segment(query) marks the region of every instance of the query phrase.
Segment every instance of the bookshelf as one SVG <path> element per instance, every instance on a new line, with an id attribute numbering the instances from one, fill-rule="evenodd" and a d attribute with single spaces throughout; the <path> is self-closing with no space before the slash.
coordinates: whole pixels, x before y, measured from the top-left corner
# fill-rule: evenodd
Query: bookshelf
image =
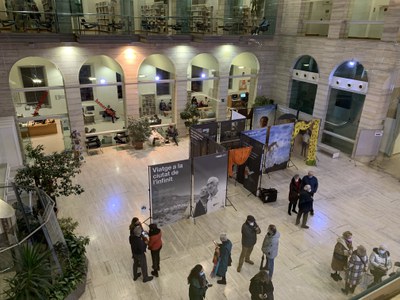
<path id="1" fill-rule="evenodd" d="M 96 5 L 97 21 L 99 28 L 100 31 L 109 31 L 110 29 L 110 24 L 112 24 L 115 19 L 116 10 L 115 12 L 116 4 L 116 0 L 111 0 L 113 1 L 107 1 L 97 2 Z"/>
<path id="2" fill-rule="evenodd" d="M 168 5 L 163 2 L 156 2 L 151 5 L 142 5 L 141 7 L 142 25 L 142 29 L 147 31 L 162 32 L 166 32 L 167 30 Z"/>
<path id="3" fill-rule="evenodd" d="M 191 31 L 193 32 L 197 32 L 210 33 L 214 31 L 213 12 L 213 6 L 197 5 L 192 5 L 191 14 Z"/>

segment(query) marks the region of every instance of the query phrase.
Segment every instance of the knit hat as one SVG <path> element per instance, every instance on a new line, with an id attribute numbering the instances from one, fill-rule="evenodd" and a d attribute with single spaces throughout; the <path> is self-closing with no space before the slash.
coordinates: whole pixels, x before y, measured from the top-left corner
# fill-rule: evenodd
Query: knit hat
<path id="1" fill-rule="evenodd" d="M 228 240 L 227 235 L 226 233 L 221 233 L 220 236 L 220 240 L 223 242 Z"/>
<path id="2" fill-rule="evenodd" d="M 136 237 L 140 237 L 142 233 L 142 228 L 139 226 L 137 226 L 135 227 L 133 232 Z"/>
<path id="3" fill-rule="evenodd" d="M 246 221 L 251 222 L 255 222 L 255 220 L 254 216 L 250 215 L 248 215 Z"/>
<path id="4" fill-rule="evenodd" d="M 357 247 L 357 254 L 360 256 L 365 256 L 366 254 L 366 248 L 364 246 L 360 245 Z"/>

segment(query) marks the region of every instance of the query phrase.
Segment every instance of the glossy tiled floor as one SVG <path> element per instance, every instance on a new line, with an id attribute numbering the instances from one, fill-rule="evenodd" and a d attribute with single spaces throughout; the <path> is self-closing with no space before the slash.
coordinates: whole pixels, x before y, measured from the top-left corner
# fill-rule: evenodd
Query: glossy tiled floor
<path id="1" fill-rule="evenodd" d="M 262 177 L 262 187 L 275 187 L 278 191 L 278 202 L 271 204 L 263 204 L 240 185 L 230 180 L 228 186 L 228 197 L 238 211 L 230 205 L 220 211 L 197 218 L 195 225 L 192 219 L 185 219 L 162 228 L 164 244 L 161 254 L 161 275 L 148 284 L 132 280 L 132 262 L 128 240 L 128 227 L 132 217 L 137 216 L 144 220 L 149 216 L 148 207 L 149 198 L 147 166 L 164 162 L 180 160 L 188 157 L 188 140 L 183 138 L 179 146 L 170 145 L 142 150 L 133 150 L 120 147 L 111 147 L 104 149 L 104 153 L 87 157 L 81 173 L 77 179 L 87 190 L 83 195 L 59 200 L 60 216 L 71 216 L 80 222 L 79 233 L 90 236 L 91 242 L 88 248 L 89 268 L 89 278 L 86 291 L 82 299 L 86 300 L 99 299 L 162 299 L 169 300 L 188 299 L 188 288 L 186 278 L 191 268 L 200 262 L 208 274 L 212 269 L 213 240 L 217 240 L 221 231 L 227 232 L 233 244 L 233 266 L 228 270 L 226 286 L 220 286 L 212 279 L 214 286 L 208 290 L 206 298 L 212 300 L 227 299 L 234 300 L 251 299 L 248 290 L 250 278 L 257 272 L 261 256 L 261 245 L 268 224 L 272 223 L 276 225 L 281 234 L 279 254 L 276 260 L 273 282 L 275 286 L 275 300 L 347 299 L 340 291 L 344 284 L 335 282 L 329 277 L 332 252 L 337 236 L 348 229 L 352 231 L 355 245 L 364 244 L 370 252 L 374 246 L 384 243 L 390 248 L 393 260 L 400 260 L 399 220 L 398 215 L 400 203 L 400 186 L 398 181 L 389 175 L 351 161 L 347 158 L 332 159 L 320 153 L 318 166 L 312 167 L 321 185 L 315 197 L 316 215 L 309 220 L 310 230 L 301 229 L 293 224 L 295 217 L 287 215 L 287 197 L 289 180 L 296 173 L 304 175 L 309 169 L 300 157 L 291 158 L 297 167 L 291 167 Z M 245 264 L 240 274 L 235 271 L 240 251 L 240 228 L 248 214 L 254 215 L 263 231 L 252 254 L 252 259 L 257 263 L 253 266 Z M 141 206 L 146 206 L 146 210 L 141 210 Z M 362 291 L 361 286 L 355 291 Z"/>

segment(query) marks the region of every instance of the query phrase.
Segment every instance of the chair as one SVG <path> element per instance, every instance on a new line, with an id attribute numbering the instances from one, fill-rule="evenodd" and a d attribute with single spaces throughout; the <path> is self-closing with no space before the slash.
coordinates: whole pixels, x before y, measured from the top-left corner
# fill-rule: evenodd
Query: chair
<path id="1" fill-rule="evenodd" d="M 82 17 L 80 25 L 81 24 L 83 26 L 85 30 L 89 30 L 95 28 L 99 29 L 99 24 L 95 22 L 88 22 L 83 18 Z"/>

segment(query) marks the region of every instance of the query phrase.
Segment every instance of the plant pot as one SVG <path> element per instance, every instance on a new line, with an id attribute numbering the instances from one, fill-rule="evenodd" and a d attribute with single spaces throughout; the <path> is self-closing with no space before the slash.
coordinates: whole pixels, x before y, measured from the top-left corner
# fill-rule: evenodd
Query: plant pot
<path id="1" fill-rule="evenodd" d="M 143 147 L 144 142 L 135 142 L 133 143 L 134 149 L 135 149 L 139 150 L 144 148 Z"/>
<path id="2" fill-rule="evenodd" d="M 87 256 L 86 258 L 86 268 L 85 266 L 86 272 L 82 282 L 77 285 L 75 290 L 70 293 L 65 299 L 66 300 L 75 300 L 80 298 L 84 293 L 86 288 L 87 280 L 88 262 Z"/>

